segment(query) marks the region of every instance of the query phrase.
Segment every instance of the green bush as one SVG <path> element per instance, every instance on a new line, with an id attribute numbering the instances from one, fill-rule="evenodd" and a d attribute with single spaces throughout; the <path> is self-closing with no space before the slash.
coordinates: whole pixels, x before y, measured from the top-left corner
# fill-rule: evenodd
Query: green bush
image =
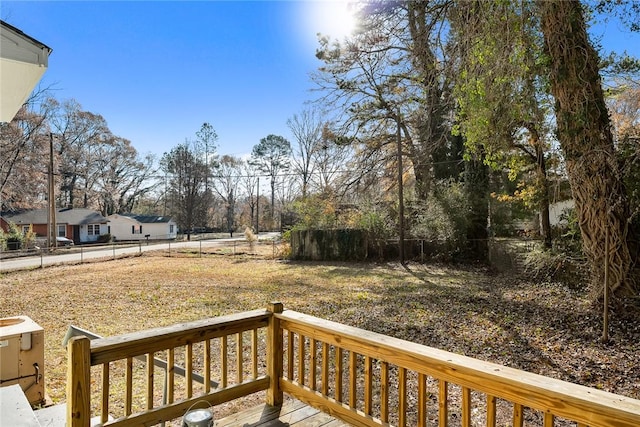
<path id="1" fill-rule="evenodd" d="M 553 231 L 555 237 L 554 244 L 554 248 L 558 251 L 566 253 L 568 255 L 582 255 L 582 240 L 576 210 L 572 208 L 570 209 L 565 209 L 559 217 L 561 226 L 557 226 Z"/>
<path id="2" fill-rule="evenodd" d="M 111 235 L 108 233 L 100 235 L 99 236 L 96 241 L 98 243 L 107 243 L 111 242 Z"/>
<path id="3" fill-rule="evenodd" d="M 17 250 L 22 248 L 25 241 L 25 236 L 17 225 L 11 222 L 7 225 L 9 229 L 4 238 L 6 248 L 10 250 Z"/>
<path id="4" fill-rule="evenodd" d="M 336 211 L 335 207 L 331 201 L 325 199 L 318 195 L 314 195 L 294 202 L 292 208 L 297 218 L 297 222 L 294 227 L 298 229 L 321 229 L 334 228 L 337 223 Z"/>
<path id="5" fill-rule="evenodd" d="M 466 245 L 466 234 L 468 221 L 467 216 L 468 206 L 461 183 L 448 182 L 440 182 L 428 200 L 421 201 L 412 205 L 408 212 L 410 235 L 414 238 L 430 242 L 430 246 L 435 248 L 436 252 L 447 257 L 457 254 Z"/>
<path id="6" fill-rule="evenodd" d="M 546 282 L 553 281 L 561 283 L 573 289 L 584 289 L 589 282 L 588 277 L 588 265 L 585 259 L 557 249 L 547 250 L 538 247 L 527 252 L 524 256 L 523 260 L 524 274 L 533 280 L 537 281 Z"/>

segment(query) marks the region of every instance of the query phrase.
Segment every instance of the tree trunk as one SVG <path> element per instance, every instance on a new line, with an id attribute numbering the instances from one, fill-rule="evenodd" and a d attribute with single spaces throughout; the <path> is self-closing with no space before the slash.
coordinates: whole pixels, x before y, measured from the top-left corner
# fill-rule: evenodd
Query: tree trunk
<path id="1" fill-rule="evenodd" d="M 275 181 L 276 177 L 274 174 L 271 178 L 271 204 L 270 219 L 271 223 L 270 225 L 271 229 L 273 229 L 275 221 Z"/>
<path id="2" fill-rule="evenodd" d="M 549 186 L 547 178 L 546 164 L 544 146 L 535 127 L 531 126 L 529 129 L 531 136 L 531 144 L 535 150 L 536 172 L 536 187 L 540 193 L 539 200 L 540 233 L 544 239 L 544 246 L 549 250 L 552 246 L 552 237 L 550 220 L 549 197 Z"/>
<path id="3" fill-rule="evenodd" d="M 484 150 L 480 149 L 478 153 L 471 159 L 465 162 L 464 185 L 466 196 L 468 201 L 467 230 L 466 235 L 468 242 L 469 254 L 479 261 L 486 261 L 488 257 L 488 221 L 489 213 L 488 209 L 489 203 L 489 177 L 488 168 L 484 163 Z"/>
<path id="4" fill-rule="evenodd" d="M 427 200 L 431 192 L 433 160 L 432 156 L 435 151 L 446 144 L 450 128 L 446 125 L 451 107 L 445 94 L 441 60 L 434 51 L 431 31 L 434 24 L 430 15 L 433 5 L 428 2 L 413 2 L 407 2 L 408 26 L 411 37 L 411 58 L 413 67 L 417 72 L 416 80 L 421 86 L 424 93 L 421 109 L 414 114 L 413 119 L 417 134 L 414 141 L 407 139 L 410 143 L 409 154 L 412 161 L 416 182 L 416 199 L 421 200 Z"/>
<path id="5" fill-rule="evenodd" d="M 588 39 L 580 1 L 557 1 L 539 0 L 537 4 L 541 12 L 541 22 L 549 64 L 549 74 L 552 93 L 556 100 L 556 117 L 559 141 L 563 150 L 581 232 L 583 249 L 592 271 L 592 288 L 594 297 L 601 297 L 603 289 L 605 255 L 609 257 L 609 288 L 618 294 L 630 294 L 634 291 L 631 276 L 634 256 L 629 244 L 629 213 L 628 202 L 615 158 L 611 127 L 604 99 L 598 67 L 598 56 Z M 608 227 L 610 243 L 609 255 L 605 251 L 605 231 Z"/>

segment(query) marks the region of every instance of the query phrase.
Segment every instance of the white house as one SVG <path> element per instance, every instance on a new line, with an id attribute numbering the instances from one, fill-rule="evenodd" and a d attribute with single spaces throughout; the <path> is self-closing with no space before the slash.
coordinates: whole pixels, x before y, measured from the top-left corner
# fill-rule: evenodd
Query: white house
<path id="1" fill-rule="evenodd" d="M 567 211 L 574 208 L 574 200 L 572 199 L 561 201 L 550 204 L 549 208 L 550 224 L 553 226 L 557 226 L 561 224 L 566 226 L 566 219 L 563 218 L 563 215 L 566 215 Z"/>
<path id="2" fill-rule="evenodd" d="M 167 216 L 156 216 L 128 214 L 114 214 L 107 217 L 109 221 L 109 232 L 113 240 L 125 241 L 134 240 L 160 240 L 175 239 L 177 235 L 177 223 Z"/>

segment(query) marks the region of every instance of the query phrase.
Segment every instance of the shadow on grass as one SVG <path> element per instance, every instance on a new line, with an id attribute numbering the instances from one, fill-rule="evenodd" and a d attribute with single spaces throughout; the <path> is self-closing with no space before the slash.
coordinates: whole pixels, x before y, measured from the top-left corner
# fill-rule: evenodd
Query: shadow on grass
<path id="1" fill-rule="evenodd" d="M 418 343 L 534 372 L 556 372 L 560 378 L 574 382 L 581 382 L 581 377 L 572 369 L 567 369 L 566 364 L 556 362 L 553 358 L 554 353 L 569 350 L 558 346 L 565 344 L 597 342 L 597 322 L 587 304 L 580 304 L 567 288 L 546 284 L 543 289 L 508 276 L 492 275 L 480 269 L 456 271 L 420 265 L 406 266 L 407 273 L 419 280 L 369 289 L 379 294 L 373 305 L 360 307 L 369 314 L 361 318 L 358 327 Z"/>

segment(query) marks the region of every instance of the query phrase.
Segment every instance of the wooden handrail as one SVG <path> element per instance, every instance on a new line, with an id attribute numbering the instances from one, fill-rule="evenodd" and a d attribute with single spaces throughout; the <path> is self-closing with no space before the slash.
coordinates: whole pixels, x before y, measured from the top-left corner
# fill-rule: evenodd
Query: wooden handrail
<path id="1" fill-rule="evenodd" d="M 128 356 L 136 356 L 163 350 L 172 347 L 184 346 L 191 342 L 198 342 L 208 339 L 216 338 L 250 330 L 257 327 L 266 327 L 270 316 L 267 310 L 262 309 L 240 313 L 162 327 L 94 340 L 91 342 L 92 366 L 121 359 Z"/>
<path id="2" fill-rule="evenodd" d="M 89 341 L 86 337 L 74 337 L 68 342 L 67 413 L 67 427 L 88 427 L 91 419 L 91 381 L 90 370 L 92 366 L 100 366 L 102 379 L 99 385 L 100 422 L 106 426 L 132 426 L 162 423 L 182 416 L 191 405 L 200 401 L 215 405 L 240 398 L 256 392 L 269 389 L 274 382 L 263 370 L 260 375 L 258 351 L 258 329 L 266 332 L 271 321 L 275 320 L 269 310 L 262 309 L 157 328 Z M 124 408 L 115 420 L 110 420 L 111 383 L 115 377 L 110 371 L 118 360 L 124 364 Z M 143 410 L 132 408 L 135 371 L 133 365 L 134 359 L 144 359 L 145 371 L 143 375 L 145 404 Z M 181 398 L 174 394 L 177 356 L 179 348 L 183 348 L 184 366 L 184 390 Z M 224 360 L 217 367 L 220 377 L 219 383 L 211 379 L 212 367 L 211 340 L 220 339 L 220 357 Z M 156 383 L 155 376 L 159 365 L 165 379 L 165 401 L 160 405 L 155 404 Z M 156 363 L 155 353 L 167 351 L 167 362 L 163 364 Z M 227 365 L 228 354 L 235 354 L 236 363 L 232 366 Z M 193 387 L 194 382 L 204 383 L 203 390 L 196 391 Z M 228 337 L 235 337 L 236 346 L 227 346 Z M 252 347 L 245 362 L 244 344 Z M 237 370 L 232 379 L 227 376 L 227 368 Z M 251 334 L 250 344 L 242 336 L 245 331 Z M 204 371 L 202 376 L 195 372 L 196 366 Z M 198 362 L 194 345 L 199 345 Z M 244 374 L 246 362 L 249 373 Z M 275 370 L 276 379 L 280 374 Z"/>
<path id="3" fill-rule="evenodd" d="M 396 366 L 400 370 L 407 369 L 419 374 L 430 376 L 442 382 L 463 386 L 463 408 L 466 400 L 470 400 L 469 390 L 485 393 L 491 399 L 504 399 L 516 405 L 514 412 L 526 407 L 591 426 L 636 427 L 640 425 L 640 401 L 630 398 L 574 384 L 437 349 L 288 310 L 276 315 L 285 334 L 297 334 L 332 346 L 337 353 L 344 350 L 388 364 Z M 379 425 L 380 421 L 355 409 L 336 396 L 327 396 L 326 391 L 304 386 L 304 379 L 283 378 L 280 383 L 284 391 L 310 404 L 357 425 Z M 446 393 L 446 388 L 440 387 L 441 393 Z"/>
<path id="4" fill-rule="evenodd" d="M 266 309 L 147 330 L 89 342 L 86 337 L 75 337 L 68 343 L 67 425 L 88 427 L 90 418 L 91 366 L 102 366 L 101 422 L 106 426 L 129 426 L 167 421 L 179 417 L 196 401 L 205 401 L 214 405 L 265 390 L 268 404 L 281 405 L 285 392 L 354 426 L 402 426 L 415 424 L 408 414 L 413 405 L 419 406 L 413 413 L 418 427 L 429 425 L 426 414 L 437 415 L 439 426 L 446 427 L 452 411 L 459 411 L 462 426 L 471 426 L 473 405 L 481 405 L 487 426 L 495 426 L 502 413 L 497 401 L 510 403 L 512 410 L 510 422 L 515 426 L 522 426 L 529 409 L 537 411 L 545 427 L 554 425 L 554 418 L 559 417 L 577 422 L 579 427 L 640 427 L 640 401 L 630 398 L 498 365 L 288 310 L 284 311 L 281 303 L 273 303 Z M 126 384 L 124 412 L 116 420 L 108 421 L 110 385 L 114 378 L 109 365 L 117 361 L 126 366 L 124 375 Z M 154 408 L 154 353 L 167 350 L 166 378 L 169 390 L 168 401 Z M 146 410 L 132 411 L 132 391 L 135 374 L 133 358 L 144 355 L 146 359 Z M 220 341 L 219 388 L 205 387 L 197 393 L 189 384 L 195 376 L 194 366 L 201 366 L 207 385 L 213 382 L 211 339 Z M 174 364 L 180 347 L 184 347 L 186 390 L 183 396 L 174 396 Z M 266 353 L 260 353 L 267 367 L 258 373 L 258 329 L 266 334 Z M 251 352 L 244 351 L 244 345 L 249 343 L 241 335 L 249 330 L 251 334 Z M 417 390 L 417 401 L 412 403 L 408 399 L 409 390 Z M 449 407 L 453 395 L 459 400 L 459 409 Z M 226 374 L 227 368 L 239 370 L 236 376 Z M 195 360 L 197 342 L 201 359 Z M 236 334 L 236 345 L 227 342 Z M 435 393 L 428 393 L 428 387 L 437 388 Z M 228 352 L 237 359 L 228 361 Z"/>

